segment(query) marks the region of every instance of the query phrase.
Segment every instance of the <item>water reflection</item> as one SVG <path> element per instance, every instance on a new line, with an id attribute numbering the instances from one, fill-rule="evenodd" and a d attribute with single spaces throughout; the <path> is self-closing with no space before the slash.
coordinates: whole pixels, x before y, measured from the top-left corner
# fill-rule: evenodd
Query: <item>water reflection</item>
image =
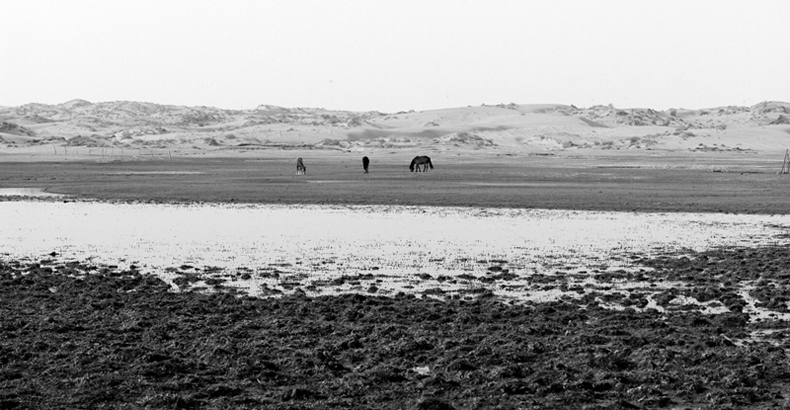
<path id="1" fill-rule="evenodd" d="M 652 255 L 683 250 L 698 251 L 720 246 L 753 246 L 774 242 L 790 225 L 790 217 L 749 215 L 588 212 L 583 211 L 383 206 L 313 206 L 210 204 L 172 205 L 83 202 L 0 201 L 0 248 L 6 258 L 40 258 L 55 251 L 63 260 L 87 260 L 121 266 L 134 264 L 170 280 L 184 272 L 183 265 L 207 274 L 238 279 L 238 272 L 249 272 L 249 279 L 233 281 L 255 295 L 263 285 L 287 291 L 296 287 L 311 288 L 319 292 L 334 281 L 336 290 L 376 287 L 376 292 L 412 291 L 459 292 L 492 289 L 501 294 L 541 294 L 535 284 L 538 277 L 551 278 L 552 286 L 581 287 L 598 272 L 631 269 L 630 254 Z M 363 279 L 337 282 L 344 277 Z"/>
<path id="2" fill-rule="evenodd" d="M 61 197 L 65 195 L 45 192 L 43 188 L 0 188 L 0 197 L 9 197 L 13 196 L 28 197 Z"/>

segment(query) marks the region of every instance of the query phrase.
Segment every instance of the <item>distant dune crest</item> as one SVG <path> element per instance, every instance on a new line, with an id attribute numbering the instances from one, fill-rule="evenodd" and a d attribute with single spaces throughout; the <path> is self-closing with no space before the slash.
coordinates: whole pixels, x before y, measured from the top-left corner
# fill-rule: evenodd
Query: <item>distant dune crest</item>
<path id="1" fill-rule="evenodd" d="M 257 149 L 300 148 L 357 151 L 384 149 L 432 148 L 438 150 L 497 150 L 523 152 L 583 149 L 651 149 L 713 151 L 743 151 L 783 149 L 790 124 L 790 103 L 769 101 L 746 107 L 731 106 L 692 110 L 679 108 L 661 111 L 647 108 L 619 108 L 601 105 L 585 108 L 556 104 L 504 104 L 392 113 L 343 111 L 317 108 L 289 108 L 267 105 L 245 110 L 231 110 L 212 107 L 190 107 L 128 101 L 91 103 L 80 98 L 55 105 L 31 103 L 16 107 L 0 107 L 0 149 L 9 150 L 46 145 L 75 147 L 152 148 L 247 151 Z"/>

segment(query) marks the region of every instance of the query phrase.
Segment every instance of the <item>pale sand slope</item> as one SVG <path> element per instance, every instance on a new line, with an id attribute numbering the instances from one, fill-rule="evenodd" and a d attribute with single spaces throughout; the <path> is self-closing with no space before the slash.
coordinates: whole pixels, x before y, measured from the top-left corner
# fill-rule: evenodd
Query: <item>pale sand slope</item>
<path id="1" fill-rule="evenodd" d="M 210 107 L 185 107 L 126 101 L 97 103 L 75 100 L 59 105 L 29 104 L 18 107 L 0 107 L 0 158 L 66 154 L 77 155 L 121 155 L 152 156 L 179 153 L 222 155 L 277 149 L 319 149 L 352 152 L 407 151 L 476 153 L 571 153 L 581 150 L 615 154 L 619 151 L 721 152 L 781 156 L 790 145 L 790 103 L 766 102 L 749 107 L 723 107 L 701 110 L 676 109 L 664 111 L 645 109 L 620 109 L 610 106 L 583 108 L 554 104 L 531 105 L 501 104 L 388 114 L 376 112 L 355 112 L 305 108 L 286 108 L 263 105 L 251 110 L 226 110 Z"/>

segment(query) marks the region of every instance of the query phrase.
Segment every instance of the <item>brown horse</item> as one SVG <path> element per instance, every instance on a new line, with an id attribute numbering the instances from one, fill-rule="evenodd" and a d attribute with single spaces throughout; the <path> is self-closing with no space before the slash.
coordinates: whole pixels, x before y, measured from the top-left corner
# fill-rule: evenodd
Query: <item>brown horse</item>
<path id="1" fill-rule="evenodd" d="M 427 171 L 429 166 L 431 170 L 434 168 L 432 164 L 431 159 L 427 156 L 416 156 L 411 162 L 409 168 L 411 172 L 415 172 L 415 167 L 417 172 L 421 172 L 420 167 L 422 164 L 422 172 Z"/>
<path id="2" fill-rule="evenodd" d="M 296 175 L 305 175 L 306 173 L 306 168 L 301 157 L 300 156 L 297 160 L 296 167 Z"/>
<path id="3" fill-rule="evenodd" d="M 362 161 L 364 172 L 365 174 L 369 173 L 369 171 L 368 170 L 370 161 L 368 157 L 367 156 L 363 156 Z"/>

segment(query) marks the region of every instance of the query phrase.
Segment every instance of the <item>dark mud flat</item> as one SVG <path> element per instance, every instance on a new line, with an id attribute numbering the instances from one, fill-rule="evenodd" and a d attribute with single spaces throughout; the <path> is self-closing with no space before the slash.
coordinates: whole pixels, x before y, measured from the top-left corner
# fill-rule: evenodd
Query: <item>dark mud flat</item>
<path id="1" fill-rule="evenodd" d="M 512 305 L 485 294 L 472 301 L 419 298 L 402 294 L 390 298 L 361 295 L 308 298 L 299 293 L 279 298 L 258 299 L 232 293 L 172 292 L 168 285 L 153 276 L 75 262 L 58 264 L 0 261 L 0 409 L 27 408 L 68 409 L 179 409 L 319 409 L 338 408 L 373 409 L 523 409 L 786 408 L 790 403 L 790 364 L 786 337 L 753 338 L 753 331 L 786 329 L 786 323 L 750 322 L 747 314 L 736 312 L 705 316 L 697 310 L 614 310 L 601 308 L 593 299 L 529 305 Z M 749 275 L 767 274 L 764 285 L 772 290 L 784 283 L 788 251 L 767 249 L 719 254 L 716 266 L 723 272 L 750 265 Z M 661 259 L 656 275 L 713 272 L 705 277 L 713 282 L 716 273 L 702 257 L 683 260 Z"/>

